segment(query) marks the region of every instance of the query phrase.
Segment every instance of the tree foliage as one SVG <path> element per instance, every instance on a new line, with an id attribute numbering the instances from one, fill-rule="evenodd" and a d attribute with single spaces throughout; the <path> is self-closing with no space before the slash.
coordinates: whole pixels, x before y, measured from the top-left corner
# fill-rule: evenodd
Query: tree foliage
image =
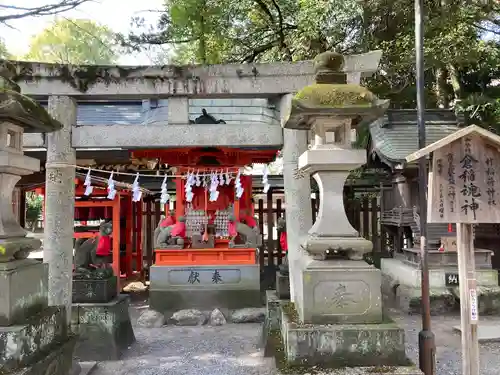
<path id="1" fill-rule="evenodd" d="M 61 19 L 54 22 L 39 34 L 33 37 L 31 42 L 29 51 L 24 58 L 27 60 L 53 63 L 90 64 L 110 64 L 116 62 L 118 55 L 116 47 L 114 34 L 111 30 L 104 26 L 99 25 L 90 20 L 80 19 Z"/>
<path id="2" fill-rule="evenodd" d="M 7 23 L 14 20 L 35 16 L 44 16 L 58 14 L 73 9 L 82 4 L 92 0 L 61 0 L 57 1 L 53 0 L 44 5 L 40 5 L 35 7 L 25 7 L 17 5 L 12 0 L 12 4 L 0 4 L 0 23 Z"/>
<path id="3" fill-rule="evenodd" d="M 170 46 L 173 51 L 172 61 L 176 63 L 200 63 L 294 61 L 313 58 L 317 54 L 330 49 L 344 53 L 359 53 L 377 49 L 384 50 L 379 73 L 366 82 L 373 91 L 383 97 L 390 99 L 395 108 L 415 108 L 414 0 L 167 0 L 159 23 L 153 32 L 127 36 L 125 40 L 129 45 L 138 48 L 149 44 Z M 500 2 L 493 0 L 472 1 L 452 0 L 425 0 L 425 88 L 428 107 L 454 108 L 463 113 L 469 122 L 479 122 L 485 126 L 498 126 L 500 108 L 498 87 L 494 86 L 495 79 L 500 79 Z"/>
<path id="4" fill-rule="evenodd" d="M 9 53 L 7 48 L 5 44 L 1 38 L 0 41 L 0 59 L 6 59 L 10 58 L 10 53 Z"/>

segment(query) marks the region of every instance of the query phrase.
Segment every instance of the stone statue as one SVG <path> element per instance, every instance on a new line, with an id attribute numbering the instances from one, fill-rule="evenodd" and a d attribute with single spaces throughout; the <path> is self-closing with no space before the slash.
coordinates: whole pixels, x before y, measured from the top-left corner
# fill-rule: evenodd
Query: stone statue
<path id="1" fill-rule="evenodd" d="M 88 239 L 78 239 L 75 244 L 74 267 L 74 271 L 73 278 L 77 279 L 88 278 L 105 278 L 113 275 L 113 271 L 109 266 L 112 262 L 112 243 L 111 239 L 112 229 L 112 223 L 107 221 L 100 223 L 99 236 Z"/>
<path id="2" fill-rule="evenodd" d="M 229 232 L 230 232 L 231 239 L 229 243 L 230 248 L 238 247 L 249 248 L 256 248 L 262 245 L 262 239 L 257 226 L 253 228 L 236 220 L 235 214 L 230 214 L 228 220 L 229 218 L 229 225 L 233 227 Z M 243 243 L 239 244 L 236 244 L 235 241 L 238 236 Z"/>
<path id="3" fill-rule="evenodd" d="M 161 225 L 164 219 L 162 219 L 155 230 L 154 235 L 154 242 L 156 248 L 167 248 L 171 247 L 183 249 L 184 245 L 186 233 L 186 228 L 185 217 L 182 216 L 178 218 L 176 223 L 172 225 L 166 227 Z"/>

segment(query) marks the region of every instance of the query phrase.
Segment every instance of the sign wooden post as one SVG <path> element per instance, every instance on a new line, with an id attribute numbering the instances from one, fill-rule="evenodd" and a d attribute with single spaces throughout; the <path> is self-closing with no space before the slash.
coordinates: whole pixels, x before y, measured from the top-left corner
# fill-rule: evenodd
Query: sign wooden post
<path id="1" fill-rule="evenodd" d="M 473 225 L 481 223 L 500 223 L 500 143 L 500 137 L 484 129 L 473 125 L 462 129 L 420 150 L 406 158 L 407 162 L 415 161 L 432 153 L 432 167 L 429 175 L 428 194 L 428 214 L 427 218 L 429 223 L 457 223 L 457 248 L 461 313 L 462 375 L 479 375 L 479 350 L 477 330 L 478 317 L 478 303 L 473 236 Z"/>

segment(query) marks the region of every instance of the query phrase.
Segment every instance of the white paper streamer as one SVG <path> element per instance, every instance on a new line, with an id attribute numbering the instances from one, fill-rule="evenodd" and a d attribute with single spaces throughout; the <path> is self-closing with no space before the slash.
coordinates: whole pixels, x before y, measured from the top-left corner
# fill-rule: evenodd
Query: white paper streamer
<path id="1" fill-rule="evenodd" d="M 108 179 L 108 193 L 107 198 L 110 200 L 114 200 L 117 192 L 115 188 L 115 184 L 113 178 L 115 173 L 111 172 L 110 176 Z"/>
<path id="2" fill-rule="evenodd" d="M 132 200 L 134 202 L 139 202 L 142 196 L 142 191 L 140 190 L 139 183 L 139 174 L 138 172 L 133 183 L 132 188 L 133 195 Z"/>
<path id="3" fill-rule="evenodd" d="M 209 201 L 213 202 L 217 201 L 217 200 L 219 196 L 219 192 L 217 189 L 218 185 L 219 187 L 219 182 L 217 174 L 213 173 L 211 177 L 211 182 L 209 190 L 210 192 L 210 196 Z"/>
<path id="4" fill-rule="evenodd" d="M 266 165 L 263 172 L 263 177 L 262 181 L 263 185 L 263 192 L 266 193 L 269 191 L 271 185 L 269 184 L 268 179 L 269 169 L 268 171 L 268 166 Z"/>
<path id="5" fill-rule="evenodd" d="M 186 178 L 185 189 L 186 197 L 186 201 L 190 203 L 193 199 L 194 198 L 194 194 L 192 191 L 192 186 L 195 181 L 194 175 L 192 173 L 188 173 Z"/>
<path id="6" fill-rule="evenodd" d="M 170 199 L 170 195 L 168 194 L 167 179 L 167 175 L 165 175 L 163 181 L 161 185 L 161 196 L 160 200 L 161 204 L 167 204 Z"/>
<path id="7" fill-rule="evenodd" d="M 91 195 L 93 191 L 93 187 L 91 184 L 91 169 L 89 168 L 84 182 L 84 186 L 86 187 L 84 194 L 86 196 L 87 196 Z"/>
<path id="8" fill-rule="evenodd" d="M 236 196 L 239 199 L 243 195 L 244 189 L 241 184 L 240 177 L 240 171 L 239 169 L 235 180 Z"/>

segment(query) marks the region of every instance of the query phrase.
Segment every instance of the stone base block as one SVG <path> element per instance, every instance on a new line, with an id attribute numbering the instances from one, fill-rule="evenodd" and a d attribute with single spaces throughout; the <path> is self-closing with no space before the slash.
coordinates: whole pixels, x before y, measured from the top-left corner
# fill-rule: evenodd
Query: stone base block
<path id="1" fill-rule="evenodd" d="M 300 320 L 305 323 L 320 324 L 382 323 L 381 278 L 381 271 L 363 261 L 329 260 L 331 261 L 312 261 L 302 272 L 302 292 L 303 300 L 297 307 Z"/>
<path id="2" fill-rule="evenodd" d="M 192 308 L 200 309 L 227 308 L 234 309 L 246 307 L 255 307 L 262 306 L 262 299 L 260 291 L 260 273 L 258 265 L 210 266 L 184 267 L 155 266 L 150 268 L 150 284 L 149 295 L 151 308 L 163 313 Z"/>
<path id="3" fill-rule="evenodd" d="M 268 327 L 270 331 L 275 331 L 280 330 L 281 326 L 281 304 L 285 301 L 280 300 L 276 292 L 271 290 L 266 291 L 266 320 L 268 323 Z"/>
<path id="4" fill-rule="evenodd" d="M 500 328 L 497 324 L 493 324 L 479 323 L 478 328 L 478 339 L 479 343 L 485 343 L 500 342 Z M 461 326 L 454 326 L 453 331 L 461 334 Z"/>
<path id="5" fill-rule="evenodd" d="M 37 361 L 42 353 L 47 353 L 60 343 L 67 341 L 68 333 L 65 309 L 61 307 L 48 307 L 40 313 L 26 320 L 24 324 L 17 325 L 6 327 L 0 327 L 0 369 L 7 372 L 16 370 L 20 367 L 27 366 Z"/>
<path id="6" fill-rule="evenodd" d="M 281 272 L 277 272 L 276 275 L 276 293 L 279 299 L 290 299 L 290 283 L 289 274 L 282 274 Z"/>
<path id="7" fill-rule="evenodd" d="M 40 357 L 38 362 L 9 374 L 14 375 L 67 375 L 70 373 L 72 366 L 72 357 L 76 342 L 77 342 L 77 338 L 73 336 L 63 342 L 54 347 L 50 352 L 40 353 Z"/>
<path id="8" fill-rule="evenodd" d="M 73 279 L 72 286 L 72 303 L 104 303 L 113 300 L 117 295 L 117 277 L 115 276 L 110 278 L 98 280 Z"/>
<path id="9" fill-rule="evenodd" d="M 79 340 L 76 346 L 74 357 L 81 361 L 95 361 L 116 360 L 120 358 L 124 350 L 128 348 L 131 344 L 135 342 L 135 336 L 133 331 L 129 313 L 129 297 L 125 295 L 119 295 L 113 301 L 106 303 L 92 303 L 73 304 L 72 311 L 72 320 L 71 327 L 73 332 L 79 335 Z"/>
<path id="10" fill-rule="evenodd" d="M 216 308 L 237 309 L 248 307 L 258 307 L 262 306 L 262 296 L 260 290 L 184 290 L 168 291 L 150 290 L 149 295 L 149 302 L 152 309 L 167 315 L 172 312 L 184 309 L 188 309 L 211 310 Z"/>
<path id="11" fill-rule="evenodd" d="M 21 323 L 27 318 L 45 309 L 48 305 L 47 283 L 48 277 L 48 265 L 36 260 L 29 259 L 15 261 L 4 263 L 0 263 L 0 326 L 6 326 Z"/>
<path id="12" fill-rule="evenodd" d="M 385 258 L 381 260 L 382 282 L 382 290 L 385 302 L 389 305 L 411 314 L 421 314 L 421 271 L 415 267 L 409 265 L 398 259 Z M 459 286 L 446 286 L 445 274 L 450 273 L 458 273 L 458 270 L 451 268 L 433 269 L 429 271 L 430 281 L 430 307 L 432 315 L 441 315 L 447 313 L 458 312 L 460 307 Z M 479 315 L 492 315 L 500 313 L 500 287 L 498 287 L 498 272 L 494 270 L 476 270 L 476 277 L 478 281 Z"/>
<path id="13" fill-rule="evenodd" d="M 332 368 L 367 366 L 411 366 L 412 364 L 406 356 L 405 351 L 405 331 L 392 322 L 378 324 L 322 325 L 312 324 L 304 325 L 294 322 L 294 317 L 286 306 L 282 307 L 281 336 L 285 354 L 286 363 L 292 366 L 317 365 Z"/>

